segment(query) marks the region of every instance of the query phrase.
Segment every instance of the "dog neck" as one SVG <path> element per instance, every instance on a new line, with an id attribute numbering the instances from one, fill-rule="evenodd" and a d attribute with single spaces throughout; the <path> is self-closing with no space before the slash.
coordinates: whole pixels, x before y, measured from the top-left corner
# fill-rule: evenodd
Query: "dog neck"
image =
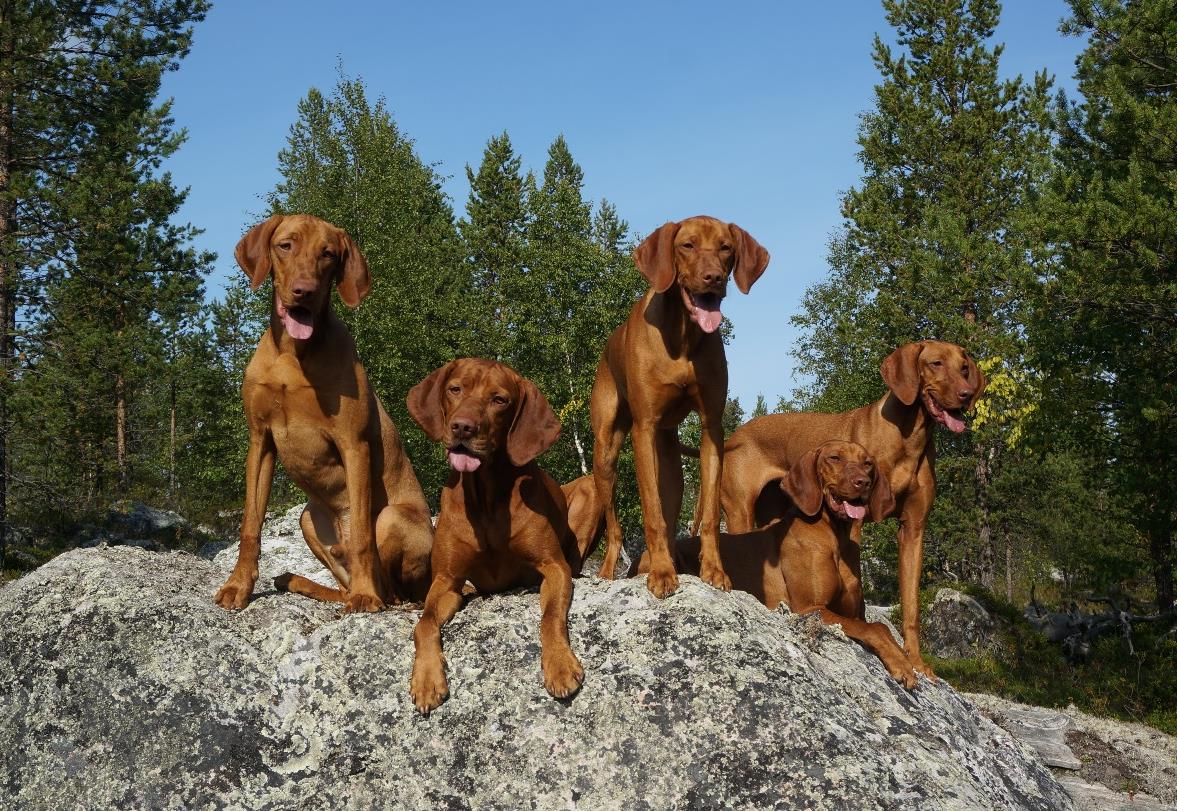
<path id="1" fill-rule="evenodd" d="M 495 455 L 493 459 L 484 461 L 476 470 L 468 472 L 451 471 L 450 486 L 456 489 L 460 487 L 462 496 L 468 515 L 490 513 L 499 502 L 508 500 L 515 481 L 524 469 L 512 464 L 503 452 Z"/>
<path id="2" fill-rule="evenodd" d="M 873 405 L 883 419 L 895 427 L 907 443 L 915 444 L 922 448 L 925 455 L 934 447 L 934 421 L 926 411 L 922 392 L 910 406 L 905 404 L 891 391 Z"/>

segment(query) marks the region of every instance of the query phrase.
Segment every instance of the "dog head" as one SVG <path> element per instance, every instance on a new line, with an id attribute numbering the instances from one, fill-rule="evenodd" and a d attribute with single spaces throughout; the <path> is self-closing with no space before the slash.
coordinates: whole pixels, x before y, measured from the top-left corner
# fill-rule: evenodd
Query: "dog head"
<path id="1" fill-rule="evenodd" d="M 931 340 L 901 345 L 882 362 L 880 371 L 889 388 L 904 405 L 911 405 L 920 398 L 928 414 L 936 421 L 955 433 L 965 431 L 963 413 L 971 408 L 981 396 L 987 381 L 976 363 L 964 349 L 955 344 Z"/>
<path id="2" fill-rule="evenodd" d="M 781 487 L 800 511 L 809 516 L 816 516 L 824 506 L 834 518 L 846 521 L 863 520 L 881 521 L 894 509 L 895 503 L 889 481 L 888 471 L 874 459 L 864 447 L 854 442 L 831 440 L 806 453 L 793 467 L 781 483 Z"/>
<path id="3" fill-rule="evenodd" d="M 522 466 L 533 460 L 556 441 L 562 427 L 543 395 L 535 385 L 504 364 L 484 359 L 464 358 L 449 363 L 433 372 L 408 392 L 407 403 L 410 414 L 431 439 L 445 444 L 451 466 L 459 472 L 471 472 L 505 452 L 512 465 Z"/>
<path id="4" fill-rule="evenodd" d="M 677 280 L 685 309 L 692 320 L 706 333 L 713 333 L 722 322 L 721 303 L 726 294 L 728 279 L 734 275 L 737 287 L 746 294 L 769 264 L 769 253 L 746 232 L 735 224 L 728 224 L 707 216 L 697 216 L 675 223 L 666 223 L 643 241 L 634 254 L 635 264 L 656 291 L 665 293 Z"/>
<path id="5" fill-rule="evenodd" d="M 236 245 L 235 258 L 250 279 L 252 288 L 256 290 L 269 274 L 273 276 L 275 310 L 286 332 L 295 340 L 306 340 L 312 336 L 317 322 L 329 307 L 331 283 L 335 283 L 342 299 L 350 307 L 357 307 L 370 290 L 371 278 L 365 258 L 345 231 L 316 217 L 305 215 L 275 215 L 251 229 Z"/>

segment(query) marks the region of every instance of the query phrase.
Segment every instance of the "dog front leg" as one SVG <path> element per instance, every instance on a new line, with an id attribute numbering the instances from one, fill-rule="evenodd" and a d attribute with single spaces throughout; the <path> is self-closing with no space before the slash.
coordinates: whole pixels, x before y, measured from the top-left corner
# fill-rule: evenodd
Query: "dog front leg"
<path id="1" fill-rule="evenodd" d="M 259 574 L 258 565 L 260 553 L 260 533 L 264 520 L 271 489 L 276 453 L 276 448 L 272 436 L 265 426 L 251 425 L 250 447 L 247 453 L 245 482 L 246 489 L 238 556 L 234 569 L 214 598 L 217 605 L 227 609 L 241 609 L 247 605 Z"/>
<path id="2" fill-rule="evenodd" d="M 916 674 L 904 653 L 896 643 L 889 630 L 881 623 L 871 622 L 845 617 L 823 606 L 811 606 L 796 613 L 807 614 L 815 611 L 819 612 L 823 623 L 828 625 L 839 624 L 847 636 L 858 641 L 874 653 L 881 660 L 891 676 L 908 689 L 913 689 L 917 683 Z"/>
<path id="3" fill-rule="evenodd" d="M 732 586 L 730 578 L 724 571 L 718 548 L 719 494 L 723 449 L 722 412 L 719 416 L 711 415 L 703 422 L 700 451 L 699 525 L 696 529 L 700 538 L 700 578 L 714 587 L 723 591 L 730 591 Z"/>
<path id="4" fill-rule="evenodd" d="M 343 455 L 348 491 L 349 506 L 348 527 L 344 541 L 347 553 L 349 581 L 348 598 L 344 608 L 345 613 L 380 611 L 385 607 L 378 585 L 380 580 L 379 563 L 371 506 L 371 480 L 370 451 L 367 442 L 356 441 Z"/>
<path id="5" fill-rule="evenodd" d="M 669 532 L 664 515 L 661 501 L 660 474 L 657 441 L 657 428 L 652 424 L 640 424 L 635 422 L 632 433 L 636 472 L 643 517 L 644 531 L 650 565 L 646 586 L 657 598 L 664 598 L 678 589 L 678 580 L 669 551 Z"/>
<path id="6" fill-rule="evenodd" d="M 441 645 L 440 629 L 456 614 L 462 603 L 461 588 L 464 578 L 435 573 L 420 619 L 414 630 L 415 654 L 410 685 L 410 693 L 417 710 L 427 715 L 448 697 L 448 685 L 445 673 L 445 661 Z"/>
<path id="7" fill-rule="evenodd" d="M 920 644 L 919 586 L 922 572 L 923 546 L 923 536 L 927 518 L 934 495 L 934 488 L 924 486 L 913 491 L 904 502 L 901 513 L 898 540 L 898 573 L 900 597 L 903 616 L 904 648 L 908 659 L 915 670 L 935 681 L 935 675 L 931 667 L 923 660 Z"/>
<path id="8" fill-rule="evenodd" d="M 569 697 L 579 690 L 584 678 L 583 667 L 571 649 L 568 634 L 567 617 L 571 601 L 573 587 L 570 568 L 565 560 L 560 557 L 538 567 L 543 578 L 540 593 L 542 615 L 540 628 L 542 665 L 545 687 L 552 696 L 561 699 Z"/>

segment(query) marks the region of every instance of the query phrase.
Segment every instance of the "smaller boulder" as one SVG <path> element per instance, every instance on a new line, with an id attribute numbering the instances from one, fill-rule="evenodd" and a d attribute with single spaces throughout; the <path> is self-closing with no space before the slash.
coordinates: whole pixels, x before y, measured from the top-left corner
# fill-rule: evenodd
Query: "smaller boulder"
<path id="1" fill-rule="evenodd" d="M 989 612 L 973 597 L 951 588 L 940 588 L 923 619 L 921 639 L 924 650 L 932 655 L 942 658 L 965 658 L 977 656 L 992 651 L 995 643 L 995 622 Z"/>

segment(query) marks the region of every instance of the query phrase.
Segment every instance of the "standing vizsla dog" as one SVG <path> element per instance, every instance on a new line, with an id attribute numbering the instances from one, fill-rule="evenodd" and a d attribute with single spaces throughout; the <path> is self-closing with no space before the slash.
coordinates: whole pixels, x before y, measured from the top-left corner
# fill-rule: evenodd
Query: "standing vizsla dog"
<path id="1" fill-rule="evenodd" d="M 635 304 L 628 319 L 611 335 L 597 370 L 591 401 L 591 416 L 595 440 L 593 475 L 606 519 L 607 550 L 599 576 L 612 578 L 622 543 L 614 499 L 618 455 L 626 434 L 631 431 L 646 543 L 652 559 L 647 585 L 654 596 L 665 597 L 677 589 L 677 579 L 670 555 L 683 495 L 683 476 L 677 427 L 691 410 L 699 413 L 701 426 L 699 505 L 702 579 L 719 589 L 731 588 L 717 552 L 720 471 L 723 451 L 722 415 L 727 395 L 727 368 L 720 328 L 722 319 L 720 308 L 730 275 L 745 294 L 769 265 L 769 253 L 739 226 L 702 216 L 663 225 L 640 245 L 634 255 L 636 265 L 652 288 Z"/>
<path id="2" fill-rule="evenodd" d="M 410 391 L 407 400 L 410 413 L 430 438 L 445 444 L 452 472 L 442 494 L 432 561 L 433 580 L 414 634 L 416 651 L 409 691 L 418 710 L 426 715 L 449 696 L 439 631 L 461 607 L 463 585 L 468 579 L 481 594 L 540 583 L 542 668 L 546 690 L 559 699 L 578 691 L 584 672 L 568 641 L 567 617 L 572 595 L 572 572 L 581 562 L 576 540 L 567 523 L 567 508 L 562 490 L 533 460 L 559 438 L 560 424 L 538 387 L 506 366 L 493 361 L 465 357 L 436 370 Z"/>
<path id="3" fill-rule="evenodd" d="M 274 288 L 271 322 L 245 372 L 243 398 L 250 434 L 246 468 L 246 493 L 237 565 L 214 599 L 224 608 L 244 608 L 258 577 L 259 537 L 268 502 L 276 455 L 290 476 L 309 496 L 300 522 L 305 540 L 314 554 L 332 573 L 341 588 L 331 589 L 294 574 L 276 579 L 278 588 L 342 604 L 347 612 L 374 611 L 403 599 L 420 600 L 428 586 L 432 529 L 427 504 L 395 428 L 369 384 L 351 336 L 329 306 L 333 283 L 346 305 L 357 307 L 371 287 L 367 262 L 346 232 L 313 216 L 274 216 L 250 230 L 237 245 L 235 256 L 255 289 L 272 273 Z"/>
<path id="4" fill-rule="evenodd" d="M 890 470 L 889 481 L 897 504 L 891 514 L 899 517 L 899 580 L 905 648 L 914 669 L 933 677 L 920 652 L 918 591 L 922 564 L 923 532 L 935 497 L 935 460 L 934 427 L 937 422 L 957 434 L 965 429 L 962 413 L 973 406 L 984 390 L 986 378 L 965 350 L 954 344 L 937 341 L 923 341 L 904 345 L 890 354 L 881 364 L 881 374 L 890 391 L 874 404 L 837 414 L 819 413 L 770 414 L 752 420 L 736 430 L 726 443 L 727 460 L 722 473 L 722 502 L 730 532 L 745 532 L 781 516 L 784 508 L 779 490 L 769 483 L 782 478 L 815 444 L 831 437 L 859 443 Z"/>
<path id="5" fill-rule="evenodd" d="M 736 589 L 751 593 L 770 609 L 784 601 L 795 614 L 819 613 L 824 624 L 840 624 L 846 634 L 874 652 L 894 678 L 910 690 L 917 684 L 913 667 L 884 624 L 865 622 L 865 604 L 861 589 L 860 549 L 855 529 L 869 515 L 872 520 L 882 520 L 895 506 L 884 465 L 877 465 L 866 449 L 857 443 L 833 440 L 807 452 L 781 481 L 779 489 L 791 504 L 776 523 L 752 532 L 720 535 L 720 555 Z M 675 563 L 680 573 L 697 574 L 698 537 L 679 542 Z"/>

